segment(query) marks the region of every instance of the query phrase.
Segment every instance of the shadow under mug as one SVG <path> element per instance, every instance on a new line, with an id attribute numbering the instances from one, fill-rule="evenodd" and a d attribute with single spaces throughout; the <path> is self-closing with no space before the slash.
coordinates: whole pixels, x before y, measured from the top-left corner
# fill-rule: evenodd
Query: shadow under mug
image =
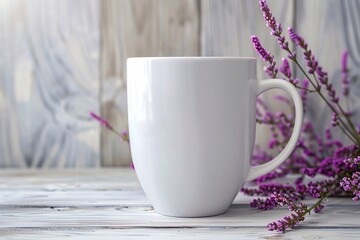
<path id="1" fill-rule="evenodd" d="M 131 152 L 136 172 L 146 195 L 156 211 L 162 215 L 181 217 L 201 217 L 222 214 L 228 209 L 244 183 L 270 172 L 286 160 L 293 150 L 300 134 L 303 112 L 301 99 L 294 86 L 284 80 L 278 79 L 256 80 L 256 59 L 231 57 L 157 57 L 153 58 L 131 58 L 127 60 L 128 111 Z M 279 155 L 269 162 L 258 166 L 250 166 L 251 156 L 255 139 L 256 105 L 256 97 L 263 92 L 274 88 L 282 89 L 289 93 L 295 104 L 295 121 L 292 135 L 287 145 Z"/>

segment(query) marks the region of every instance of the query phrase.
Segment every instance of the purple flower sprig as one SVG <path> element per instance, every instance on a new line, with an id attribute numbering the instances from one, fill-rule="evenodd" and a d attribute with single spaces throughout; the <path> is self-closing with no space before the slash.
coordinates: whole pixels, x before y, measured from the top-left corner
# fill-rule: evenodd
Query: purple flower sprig
<path id="1" fill-rule="evenodd" d="M 292 228 L 299 224 L 301 222 L 305 220 L 305 215 L 310 214 L 312 210 L 313 212 L 318 213 L 324 208 L 323 201 L 333 193 L 328 193 L 322 196 L 313 206 L 309 208 L 309 207 L 301 203 L 296 204 L 295 202 L 290 199 L 285 197 L 281 194 L 275 192 L 271 197 L 271 198 L 277 205 L 282 206 L 287 206 L 291 213 L 289 216 L 284 216 L 283 218 L 273 222 L 269 223 L 267 227 L 269 231 L 275 231 L 284 233 L 287 229 Z"/>
<path id="2" fill-rule="evenodd" d="M 315 90 L 305 89 L 310 92 L 316 92 L 331 110 L 333 112 L 338 115 L 339 123 L 339 127 L 354 144 L 360 145 L 360 137 L 355 126 L 348 115 L 339 103 L 339 98 L 336 94 L 336 92 L 332 85 L 328 80 L 328 75 L 319 64 L 312 52 L 308 47 L 308 45 L 303 37 L 299 36 L 292 28 L 289 28 L 289 35 L 294 44 L 304 50 L 304 58 L 308 68 L 307 73 L 297 60 L 296 53 L 290 50 L 288 42 L 282 32 L 282 28 L 281 24 L 277 22 L 275 18 L 271 12 L 266 0 L 260 0 L 259 3 L 266 25 L 270 28 L 270 32 L 277 40 L 280 47 L 288 53 L 288 58 L 294 62 Z M 260 49 L 264 49 L 259 44 L 259 39 L 255 36 L 251 36 L 255 49 L 264 60 L 270 63 L 269 58 L 265 58 L 264 51 L 260 51 Z M 294 86 L 299 87 L 295 84 L 293 79 L 288 77 L 290 76 L 290 69 L 283 60 L 283 64 L 280 70 L 294 85 Z M 327 99 L 321 90 L 321 85 L 325 87 L 329 99 Z M 270 64 L 270 67 L 265 68 L 265 72 L 269 74 L 269 68 L 272 69 L 276 66 Z M 266 56 L 273 56 L 266 49 Z M 347 61 L 343 60 L 343 65 L 347 65 Z M 271 59 L 271 63 L 275 62 L 273 57 Z M 310 78 L 309 74 L 310 74 L 314 77 Z M 254 44 L 254 38 L 256 41 Z"/>
<path id="3" fill-rule="evenodd" d="M 287 58 L 282 58 L 282 64 L 279 69 L 279 70 L 292 85 L 297 88 L 301 90 L 301 97 L 304 103 L 307 99 L 307 94 L 310 93 L 316 92 L 318 91 L 309 88 L 309 81 L 305 78 L 302 82 L 300 86 L 299 84 L 299 80 L 295 78 L 293 78 L 293 75 L 288 61 Z M 306 104 L 307 103 L 303 104 L 306 105 Z"/>
<path id="4" fill-rule="evenodd" d="M 349 99 L 350 87 L 349 89 L 350 82 L 348 74 L 349 74 L 348 63 L 348 51 L 344 51 L 342 54 L 341 61 L 341 67 L 342 85 L 342 93 L 345 99 L 346 109 L 348 112 L 348 113 L 350 112 Z"/>
<path id="5" fill-rule="evenodd" d="M 103 118 L 93 112 L 90 112 L 89 114 L 91 118 L 95 119 L 96 120 L 102 125 L 109 129 L 109 130 L 113 130 L 113 128 L 106 119 Z"/>
<path id="6" fill-rule="evenodd" d="M 332 127 L 335 127 L 339 125 L 339 119 L 337 114 L 336 113 L 332 113 L 332 117 L 331 122 Z"/>
<path id="7" fill-rule="evenodd" d="M 296 54 L 291 52 L 289 48 L 289 44 L 288 43 L 282 35 L 282 28 L 281 24 L 277 22 L 275 18 L 271 12 L 267 2 L 266 0 L 260 0 L 259 2 L 260 8 L 263 13 L 263 16 L 267 26 L 271 29 L 270 33 L 277 38 L 278 42 L 282 49 L 287 50 L 289 50 L 289 58 L 291 59 L 296 57 Z"/>
<path id="8" fill-rule="evenodd" d="M 290 37 L 295 44 L 297 46 L 301 47 L 304 51 L 304 58 L 307 64 L 308 69 L 308 73 L 313 75 L 315 81 L 314 83 L 307 74 L 299 63 L 296 58 L 292 59 L 303 73 L 310 83 L 315 87 L 316 91 L 323 100 L 332 111 L 333 113 L 337 115 L 341 124 L 337 124 L 345 134 L 351 140 L 355 143 L 360 144 L 360 136 L 356 133 L 356 129 L 354 125 L 348 115 L 340 104 L 339 102 L 339 98 L 336 94 L 336 92 L 332 85 L 328 80 L 328 75 L 318 63 L 313 54 L 311 50 L 308 49 L 308 45 L 303 38 L 298 35 L 292 28 L 289 28 L 289 33 Z M 343 94 L 346 98 L 348 94 L 348 89 L 347 70 L 347 51 L 345 51 L 342 56 L 341 64 L 343 77 L 342 81 L 343 83 Z M 336 108 L 325 98 L 321 91 L 321 87 L 320 83 L 324 86 L 332 103 L 335 104 Z M 342 119 L 344 117 L 345 121 Z"/>
<path id="9" fill-rule="evenodd" d="M 89 115 L 92 118 L 97 121 L 103 126 L 105 127 L 118 136 L 124 141 L 127 142 L 129 142 L 129 136 L 127 131 L 120 132 L 114 129 L 107 120 L 101 117 L 93 112 L 90 112 Z"/>
<path id="10" fill-rule="evenodd" d="M 258 188 L 252 189 L 243 188 L 242 191 L 245 195 L 256 196 L 263 196 L 262 198 L 257 197 L 250 202 L 250 207 L 262 210 L 269 210 L 281 205 L 275 199 L 268 195 L 273 191 L 281 195 L 298 206 L 308 209 L 307 214 L 300 214 L 291 210 L 290 215 L 269 224 L 269 230 L 282 231 L 300 224 L 311 211 L 316 213 L 321 211 L 324 207 L 322 203 L 325 197 L 329 197 L 334 195 L 349 196 L 354 196 L 353 200 L 356 200 L 359 193 L 358 185 L 352 185 L 358 182 L 356 171 L 360 173 L 360 169 L 357 164 L 360 160 L 360 147 L 356 145 L 344 147 L 341 142 L 333 138 L 330 127 L 326 128 L 324 139 L 315 133 L 316 132 L 311 122 L 305 118 L 301 133 L 296 148 L 287 161 L 277 169 L 257 179 Z M 266 124 L 270 127 L 272 134 L 272 138 L 269 142 L 269 146 L 281 150 L 284 146 L 287 140 L 288 134 L 292 132 L 293 125 L 285 123 L 291 123 L 293 118 L 292 115 L 288 116 L 281 112 L 275 114 L 271 112 L 265 101 L 258 101 L 257 118 L 257 123 Z M 266 182 L 274 179 L 285 176 L 290 173 L 302 174 L 300 178 L 296 179 L 295 185 L 292 189 L 285 185 Z M 271 160 L 273 157 L 264 150 L 257 146 L 253 156 L 256 164 L 260 164 Z M 317 203 L 311 206 L 302 205 L 297 202 L 306 197 L 319 199 Z M 319 181 L 312 181 L 306 184 L 303 183 L 304 176 L 315 177 L 319 175 L 327 176 L 327 179 Z M 291 101 L 285 97 L 280 98 L 276 96 L 275 99 L 283 102 L 293 108 Z M 301 96 L 306 108 L 306 102 L 308 91 L 301 89 Z M 341 190 L 340 181 L 344 181 L 343 186 L 350 191 Z M 306 79 L 302 83 L 306 89 L 308 83 Z M 339 122 L 338 118 L 334 120 Z"/>
<path id="11" fill-rule="evenodd" d="M 308 105 L 307 104 L 307 100 L 309 89 L 308 90 L 309 82 L 307 79 L 304 79 L 302 82 L 301 90 L 300 95 L 304 106 Z M 306 110 L 306 108 L 304 108 L 304 114 Z"/>
<path id="12" fill-rule="evenodd" d="M 328 78 L 328 74 L 320 67 L 311 50 L 308 49 L 308 45 L 303 38 L 296 33 L 294 29 L 290 28 L 288 30 L 290 38 L 295 44 L 297 46 L 303 49 L 304 53 L 304 58 L 306 62 L 308 69 L 308 73 L 313 75 L 315 82 L 314 84 L 310 78 L 297 61 L 297 59 L 293 59 L 293 60 L 303 72 L 304 74 L 314 86 L 314 88 L 316 84 L 316 89 L 321 95 L 321 87 L 320 83 L 325 86 L 326 89 L 330 98 L 331 102 L 338 104 L 340 98 L 336 96 L 336 92 L 333 88 L 332 84 L 329 83 Z"/>
<path id="13" fill-rule="evenodd" d="M 351 169 L 354 169 L 352 170 L 359 168 L 360 168 L 360 156 L 354 156 L 356 157 L 352 157 L 344 160 L 345 165 Z"/>
<path id="14" fill-rule="evenodd" d="M 274 56 L 270 54 L 270 52 L 265 49 L 261 44 L 257 36 L 251 36 L 251 39 L 254 47 L 257 52 L 262 58 L 264 61 L 269 63 L 269 66 L 265 67 L 264 70 L 270 77 L 275 78 L 277 74 L 278 70 L 275 66 L 276 66 L 276 62 L 274 60 Z"/>
<path id="15" fill-rule="evenodd" d="M 359 171 L 352 173 L 351 177 L 344 177 L 340 183 L 340 184 L 345 191 L 347 191 L 352 192 L 353 196 L 354 194 L 353 201 L 359 201 L 360 199 L 360 171 Z"/>
<path id="16" fill-rule="evenodd" d="M 343 177 L 341 181 L 340 182 L 341 187 L 346 191 L 351 193 L 354 197 L 353 196 L 353 201 L 359 201 L 360 199 L 360 156 L 355 156 L 357 157 L 352 157 L 348 159 L 345 159 L 344 162 L 347 168 L 354 171 L 351 175 L 351 171 L 348 171 L 350 176 Z"/>
<path id="17" fill-rule="evenodd" d="M 275 192 L 271 197 L 272 200 L 278 205 L 284 207 L 282 206 L 287 206 L 288 208 L 292 213 L 288 216 L 284 216 L 283 218 L 268 224 L 268 230 L 273 231 L 281 232 L 284 233 L 288 228 L 292 228 L 297 225 L 301 222 L 305 220 L 305 216 L 309 211 L 307 206 L 303 204 L 298 205 L 291 200 Z"/>
<path id="18" fill-rule="evenodd" d="M 292 186 L 288 184 L 272 183 L 262 183 L 264 184 L 260 184 L 258 189 L 254 189 L 242 188 L 240 191 L 246 195 L 251 196 L 257 195 L 260 196 L 270 196 L 275 192 L 281 194 L 288 199 L 292 201 L 297 201 L 304 198 L 305 197 L 304 192 L 297 191 L 297 189 Z M 277 206 L 277 202 L 271 197 L 266 197 L 268 198 L 259 198 L 255 199 L 251 202 L 250 203 L 250 207 L 252 208 L 256 208 L 260 210 L 269 210 L 274 208 Z"/>
<path id="19" fill-rule="evenodd" d="M 341 66 L 342 80 L 343 96 L 347 97 L 349 94 L 349 86 L 350 82 L 348 78 L 348 58 L 348 52 L 346 51 L 344 52 L 343 52 L 341 60 Z"/>

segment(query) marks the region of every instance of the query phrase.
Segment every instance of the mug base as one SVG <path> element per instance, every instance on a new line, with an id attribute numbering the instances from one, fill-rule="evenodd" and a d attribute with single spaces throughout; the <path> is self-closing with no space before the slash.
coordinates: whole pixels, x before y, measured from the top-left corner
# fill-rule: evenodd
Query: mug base
<path id="1" fill-rule="evenodd" d="M 156 209 L 154 209 L 158 214 L 169 217 L 180 218 L 197 218 L 212 217 L 224 214 L 225 213 L 229 210 L 228 209 L 222 210 L 220 211 L 203 214 L 189 214 L 173 213 L 163 212 Z"/>

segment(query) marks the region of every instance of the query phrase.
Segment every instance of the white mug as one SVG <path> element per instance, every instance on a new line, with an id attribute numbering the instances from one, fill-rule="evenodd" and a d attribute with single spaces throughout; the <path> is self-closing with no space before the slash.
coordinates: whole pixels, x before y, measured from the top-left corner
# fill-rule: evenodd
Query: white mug
<path id="1" fill-rule="evenodd" d="M 146 57 L 127 59 L 128 107 L 129 133 L 132 157 L 137 175 L 146 195 L 156 211 L 163 215 L 179 217 L 201 217 L 223 214 L 230 206 L 243 184 L 267 173 L 276 168 L 288 158 L 295 146 L 301 130 L 303 109 L 301 99 L 294 86 L 284 80 L 278 79 L 256 80 L 256 58 L 222 57 Z M 250 162 L 255 138 L 255 126 L 256 98 L 260 93 L 273 88 L 282 89 L 289 93 L 295 104 L 295 121 L 292 135 L 287 145 L 281 153 L 271 161 L 258 166 L 251 166 Z"/>

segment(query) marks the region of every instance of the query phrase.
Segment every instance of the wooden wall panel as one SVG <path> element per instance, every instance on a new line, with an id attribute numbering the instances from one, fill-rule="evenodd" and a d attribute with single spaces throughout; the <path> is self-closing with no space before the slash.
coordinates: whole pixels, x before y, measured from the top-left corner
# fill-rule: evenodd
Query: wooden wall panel
<path id="1" fill-rule="evenodd" d="M 342 36 L 344 40 L 345 44 L 345 48 L 349 51 L 349 66 L 350 70 L 349 74 L 352 86 L 350 92 L 350 96 L 351 108 L 354 114 L 354 118 L 357 123 L 360 124 L 360 1 L 358 0 L 343 1 L 345 2 L 341 6 L 342 25 L 340 28 L 343 32 Z"/>
<path id="2" fill-rule="evenodd" d="M 0 167 L 56 167 L 111 166 L 129 165 L 130 159 L 129 146 L 87 117 L 89 111 L 98 112 L 120 130 L 127 130 L 126 75 L 126 58 L 134 56 L 256 56 L 249 35 L 256 34 L 267 49 L 274 53 L 278 63 L 283 55 L 264 23 L 257 1 L 250 0 L 75 0 L 1 0 L 0 5 L 0 135 Z M 326 70 L 330 70 L 331 81 L 340 93 L 340 54 L 345 48 L 349 50 L 350 77 L 352 82 L 351 97 L 356 119 L 360 119 L 360 89 L 359 85 L 360 71 L 360 0 L 341 1 L 333 0 L 269 0 L 269 4 L 276 18 L 283 23 L 283 27 L 293 26 L 306 38 L 317 57 Z M 327 111 L 314 96 L 311 100 L 309 114 L 317 125 L 317 130 L 321 133 L 329 119 Z M 263 63 L 259 60 L 258 77 L 263 78 Z M 265 142 L 265 136 L 258 136 Z"/>
<path id="3" fill-rule="evenodd" d="M 63 1 L 51 0 L 46 1 L 40 0 L 27 1 L 23 0 L 2 0 L 0 4 L 0 50 L 1 54 L 0 79 L 0 167 L 72 167 L 99 166 L 99 126 L 87 119 L 87 111 L 98 108 L 98 94 L 99 90 L 98 73 L 99 38 L 98 15 L 98 0 Z"/>
<path id="4" fill-rule="evenodd" d="M 261 12 L 259 6 L 258 1 L 250 0 L 203 0 L 201 4 L 202 8 L 202 42 L 201 53 L 205 56 L 231 56 L 258 57 L 252 45 L 250 37 L 252 35 L 258 36 L 263 46 L 271 52 L 277 57 L 277 62 L 281 62 L 281 56 L 285 56 L 279 49 L 275 38 L 269 36 L 269 30 L 266 26 Z M 269 5 L 275 17 L 283 23 L 284 28 L 293 25 L 294 17 L 294 0 L 279 0 L 277 1 L 269 1 Z M 263 62 L 258 61 L 258 77 L 266 77 L 263 73 Z"/>
<path id="5" fill-rule="evenodd" d="M 141 56 L 186 56 L 199 55 L 199 14 L 200 12 L 198 0 L 175 0 L 171 1 L 165 0 L 107 0 L 102 2 L 101 13 L 101 32 L 102 38 L 101 67 L 100 71 L 102 88 L 101 93 L 101 114 L 107 119 L 118 129 L 122 130 L 127 128 L 126 89 L 126 60 L 128 57 Z M 104 129 L 101 134 L 101 144 L 102 152 L 101 157 L 103 166 L 111 166 L 128 165 L 130 161 L 129 147 L 125 143 L 121 143 L 118 138 L 111 133 Z"/>

